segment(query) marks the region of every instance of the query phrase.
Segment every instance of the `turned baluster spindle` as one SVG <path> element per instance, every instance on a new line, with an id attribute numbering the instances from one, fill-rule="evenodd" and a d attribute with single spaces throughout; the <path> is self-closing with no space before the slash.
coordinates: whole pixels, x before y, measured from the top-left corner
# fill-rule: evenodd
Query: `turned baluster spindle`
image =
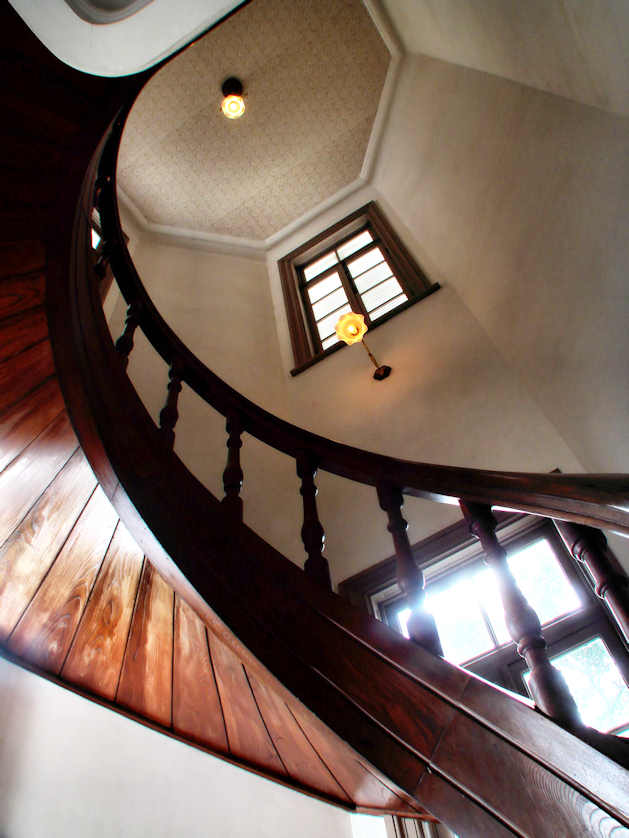
<path id="1" fill-rule="evenodd" d="M 555 519 L 554 524 L 568 550 L 575 559 L 585 565 L 594 581 L 596 594 L 607 603 L 627 642 L 629 642 L 629 578 L 610 549 L 605 536 L 602 531 L 586 526 Z"/>
<path id="2" fill-rule="evenodd" d="M 562 675 L 550 662 L 539 618 L 520 590 L 509 568 L 506 551 L 499 542 L 495 532 L 497 523 L 489 505 L 461 501 L 460 505 L 471 532 L 480 542 L 484 551 L 486 564 L 491 568 L 497 579 L 505 614 L 506 625 L 520 655 L 526 662 L 530 671 L 529 686 L 536 705 L 556 722 L 570 729 L 579 730 L 583 725 L 575 702 Z"/>
<path id="3" fill-rule="evenodd" d="M 318 490 L 314 482 L 317 472 L 317 467 L 312 457 L 307 453 L 302 453 L 297 458 L 297 473 L 301 481 L 300 493 L 302 497 L 304 514 L 301 536 L 307 556 L 304 566 L 305 572 L 325 587 L 331 590 L 331 582 L 328 561 L 322 554 L 325 544 L 325 533 L 318 516 L 316 497 Z"/>
<path id="4" fill-rule="evenodd" d="M 139 324 L 139 318 L 138 313 L 134 305 L 130 305 L 127 310 L 124 330 L 121 336 L 117 340 L 115 344 L 115 349 L 121 356 L 124 370 L 128 365 L 129 357 L 134 345 L 134 334 L 136 329 Z"/>
<path id="5" fill-rule="evenodd" d="M 226 467 L 223 473 L 223 482 L 225 494 L 222 503 L 233 523 L 242 522 L 243 516 L 243 503 L 240 493 L 243 483 L 243 473 L 240 461 L 240 450 L 242 446 L 242 427 L 240 419 L 237 415 L 227 417 L 226 430 L 228 435 L 227 444 L 227 460 Z"/>
<path id="6" fill-rule="evenodd" d="M 403 497 L 400 489 L 386 485 L 379 485 L 377 489 L 380 506 L 388 515 L 388 530 L 392 536 L 396 554 L 396 570 L 398 583 L 405 596 L 405 601 L 411 612 L 407 625 L 410 638 L 419 645 L 438 656 L 444 656 L 434 617 L 424 609 L 425 586 L 423 573 L 415 561 L 407 532 L 408 524 L 402 515 Z"/>
<path id="7" fill-rule="evenodd" d="M 178 411 L 178 398 L 182 388 L 182 379 L 181 372 L 175 363 L 170 367 L 169 374 L 167 400 L 159 415 L 159 421 L 160 429 L 167 444 L 170 448 L 174 448 L 175 434 L 174 429 L 179 416 Z"/>

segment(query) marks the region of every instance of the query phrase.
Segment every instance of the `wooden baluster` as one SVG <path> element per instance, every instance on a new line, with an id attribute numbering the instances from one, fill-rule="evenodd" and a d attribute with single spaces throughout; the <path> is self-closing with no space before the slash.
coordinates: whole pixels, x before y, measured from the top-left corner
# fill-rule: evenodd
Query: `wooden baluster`
<path id="1" fill-rule="evenodd" d="M 423 573 L 415 561 L 407 534 L 408 524 L 402 515 L 403 497 L 400 489 L 387 485 L 378 485 L 377 490 L 380 507 L 388 514 L 388 530 L 392 536 L 396 553 L 396 563 L 397 581 L 405 596 L 405 601 L 411 612 L 407 626 L 409 634 L 412 640 L 435 655 L 444 656 L 434 617 L 424 609 L 425 587 Z"/>
<path id="2" fill-rule="evenodd" d="M 325 533 L 318 516 L 316 498 L 318 490 L 314 482 L 317 471 L 317 466 L 308 452 L 302 452 L 297 458 L 297 473 L 301 481 L 300 493 L 303 499 L 304 518 L 301 533 L 302 540 L 308 557 L 304 565 L 305 572 L 329 590 L 332 589 L 328 561 L 322 554 L 325 543 Z"/>
<path id="3" fill-rule="evenodd" d="M 586 566 L 594 581 L 596 594 L 608 604 L 625 638 L 629 643 L 629 579 L 608 545 L 606 537 L 600 530 L 586 526 L 555 519 L 554 524 L 571 555 Z"/>
<path id="4" fill-rule="evenodd" d="M 160 412 L 159 417 L 159 425 L 167 444 L 170 448 L 174 448 L 175 434 L 174 429 L 179 416 L 177 406 L 179 394 L 182 388 L 182 374 L 176 362 L 171 365 L 169 372 L 168 392 L 166 403 Z"/>
<path id="5" fill-rule="evenodd" d="M 133 304 L 128 307 L 126 317 L 124 330 L 121 336 L 117 340 L 115 344 L 115 349 L 122 356 L 123 369 L 127 369 L 130 353 L 134 345 L 134 334 L 136 329 L 139 324 L 139 316 L 136 308 Z"/>
<path id="6" fill-rule="evenodd" d="M 481 542 L 485 555 L 485 561 L 496 575 L 502 599 L 507 627 L 520 655 L 525 659 L 530 671 L 529 685 L 536 705 L 556 722 L 574 731 L 580 731 L 583 727 L 576 704 L 562 675 L 550 662 L 539 618 L 520 590 L 509 568 L 506 552 L 497 539 L 495 532 L 497 522 L 488 505 L 461 501 L 460 505 L 471 532 Z"/>
<path id="7" fill-rule="evenodd" d="M 232 523 L 241 523 L 243 518 L 243 503 L 240 493 L 243 483 L 243 473 L 240 461 L 240 450 L 242 446 L 242 426 L 238 414 L 227 417 L 226 428 L 228 436 L 227 445 L 227 463 L 223 475 L 223 482 L 225 494 L 222 503 Z"/>

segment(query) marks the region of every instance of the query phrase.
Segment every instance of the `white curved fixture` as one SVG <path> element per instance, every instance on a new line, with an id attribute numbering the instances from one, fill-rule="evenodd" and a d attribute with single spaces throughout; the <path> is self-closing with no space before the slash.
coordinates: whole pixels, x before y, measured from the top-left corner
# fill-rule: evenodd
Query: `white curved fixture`
<path id="1" fill-rule="evenodd" d="M 233 0 L 180 0 L 176 4 L 169 0 L 155 0 L 125 19 L 107 25 L 90 23 L 80 18 L 64 0 L 10 0 L 11 5 L 33 32 L 55 56 L 74 68 L 94 75 L 107 76 L 120 76 L 140 72 L 171 53 L 203 31 L 240 4 Z"/>

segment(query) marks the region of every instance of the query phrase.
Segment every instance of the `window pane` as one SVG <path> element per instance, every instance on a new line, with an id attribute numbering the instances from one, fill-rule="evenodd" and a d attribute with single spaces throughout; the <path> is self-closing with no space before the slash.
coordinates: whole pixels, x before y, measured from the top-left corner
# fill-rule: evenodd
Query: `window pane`
<path id="1" fill-rule="evenodd" d="M 396 308 L 403 303 L 407 301 L 407 297 L 406 294 L 401 294 L 373 311 L 369 315 L 371 320 L 374 321 L 388 312 Z"/>
<path id="2" fill-rule="evenodd" d="M 101 241 L 101 237 L 93 227 L 91 230 L 91 245 L 93 249 L 97 249 Z"/>
<path id="3" fill-rule="evenodd" d="M 387 302 L 402 293 L 402 289 L 399 283 L 394 276 L 361 295 L 362 301 L 368 312 L 373 310 Z"/>
<path id="4" fill-rule="evenodd" d="M 325 270 L 333 266 L 338 261 L 335 252 L 331 250 L 331 252 L 311 263 L 304 269 L 304 276 L 307 281 L 312 279 Z"/>
<path id="5" fill-rule="evenodd" d="M 326 317 L 317 323 L 317 327 L 321 338 L 324 338 L 334 333 L 336 324 L 340 316 L 345 313 L 351 310 L 350 304 L 346 304 L 337 311 Z"/>
<path id="6" fill-rule="evenodd" d="M 564 572 L 547 539 L 540 539 L 508 556 L 508 563 L 519 587 L 531 606 L 537 613 L 543 625 L 557 618 L 580 608 L 583 604 Z M 502 605 L 497 585 L 492 571 L 488 569 L 484 571 L 483 602 L 499 642 L 504 644 L 511 639 L 506 627 Z"/>
<path id="7" fill-rule="evenodd" d="M 567 652 L 551 657 L 551 661 L 563 675 L 576 702 L 584 723 L 601 731 L 605 732 L 629 722 L 629 692 L 615 663 L 601 638 L 596 637 Z M 524 675 L 524 679 L 527 684 L 531 674 L 527 671 Z"/>
<path id="8" fill-rule="evenodd" d="M 363 274 L 355 280 L 356 287 L 359 293 L 362 293 L 386 278 L 392 275 L 392 272 L 387 262 L 385 261 Z"/>
<path id="9" fill-rule="evenodd" d="M 441 587 L 433 594 L 429 587 L 426 592 L 425 607 L 434 616 L 442 645 L 445 658 L 453 663 L 459 664 L 494 648 L 493 642 L 488 631 L 476 598 L 476 592 L 478 588 L 477 574 L 471 575 L 467 573 L 445 587 Z M 409 608 L 399 611 L 398 617 L 403 633 L 408 637 L 407 624 L 410 613 Z"/>
<path id="10" fill-rule="evenodd" d="M 336 250 L 338 257 L 341 260 L 346 258 L 356 251 L 365 246 L 372 241 L 372 235 L 367 229 L 357 236 L 349 240 L 339 247 Z"/>
<path id="11" fill-rule="evenodd" d="M 322 347 L 324 350 L 335 344 L 339 342 L 339 338 L 334 333 L 332 336 L 322 341 Z"/>
<path id="12" fill-rule="evenodd" d="M 340 288 L 326 296 L 321 300 L 312 306 L 314 316 L 317 321 L 326 315 L 335 310 L 345 302 L 347 302 L 347 297 L 344 288 Z"/>
<path id="13" fill-rule="evenodd" d="M 311 303 L 314 303 L 335 289 L 341 287 L 341 281 L 337 272 L 308 287 L 308 295 Z"/>
<path id="14" fill-rule="evenodd" d="M 377 264 L 383 261 L 384 257 L 379 248 L 375 247 L 364 255 L 346 264 L 352 277 L 355 277 Z"/>

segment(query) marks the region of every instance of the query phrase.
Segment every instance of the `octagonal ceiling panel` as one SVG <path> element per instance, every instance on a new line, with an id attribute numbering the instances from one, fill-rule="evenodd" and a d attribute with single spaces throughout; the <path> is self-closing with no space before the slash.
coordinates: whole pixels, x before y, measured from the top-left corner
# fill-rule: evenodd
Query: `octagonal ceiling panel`
<path id="1" fill-rule="evenodd" d="M 391 57 L 361 0 L 255 0 L 164 67 L 146 86 L 132 110 L 123 137 L 119 162 L 118 182 L 149 222 L 203 233 L 253 239 L 268 238 L 358 178 Z M 220 83 L 231 74 L 240 77 L 245 87 L 246 113 L 240 120 L 227 120 L 220 111 Z"/>

